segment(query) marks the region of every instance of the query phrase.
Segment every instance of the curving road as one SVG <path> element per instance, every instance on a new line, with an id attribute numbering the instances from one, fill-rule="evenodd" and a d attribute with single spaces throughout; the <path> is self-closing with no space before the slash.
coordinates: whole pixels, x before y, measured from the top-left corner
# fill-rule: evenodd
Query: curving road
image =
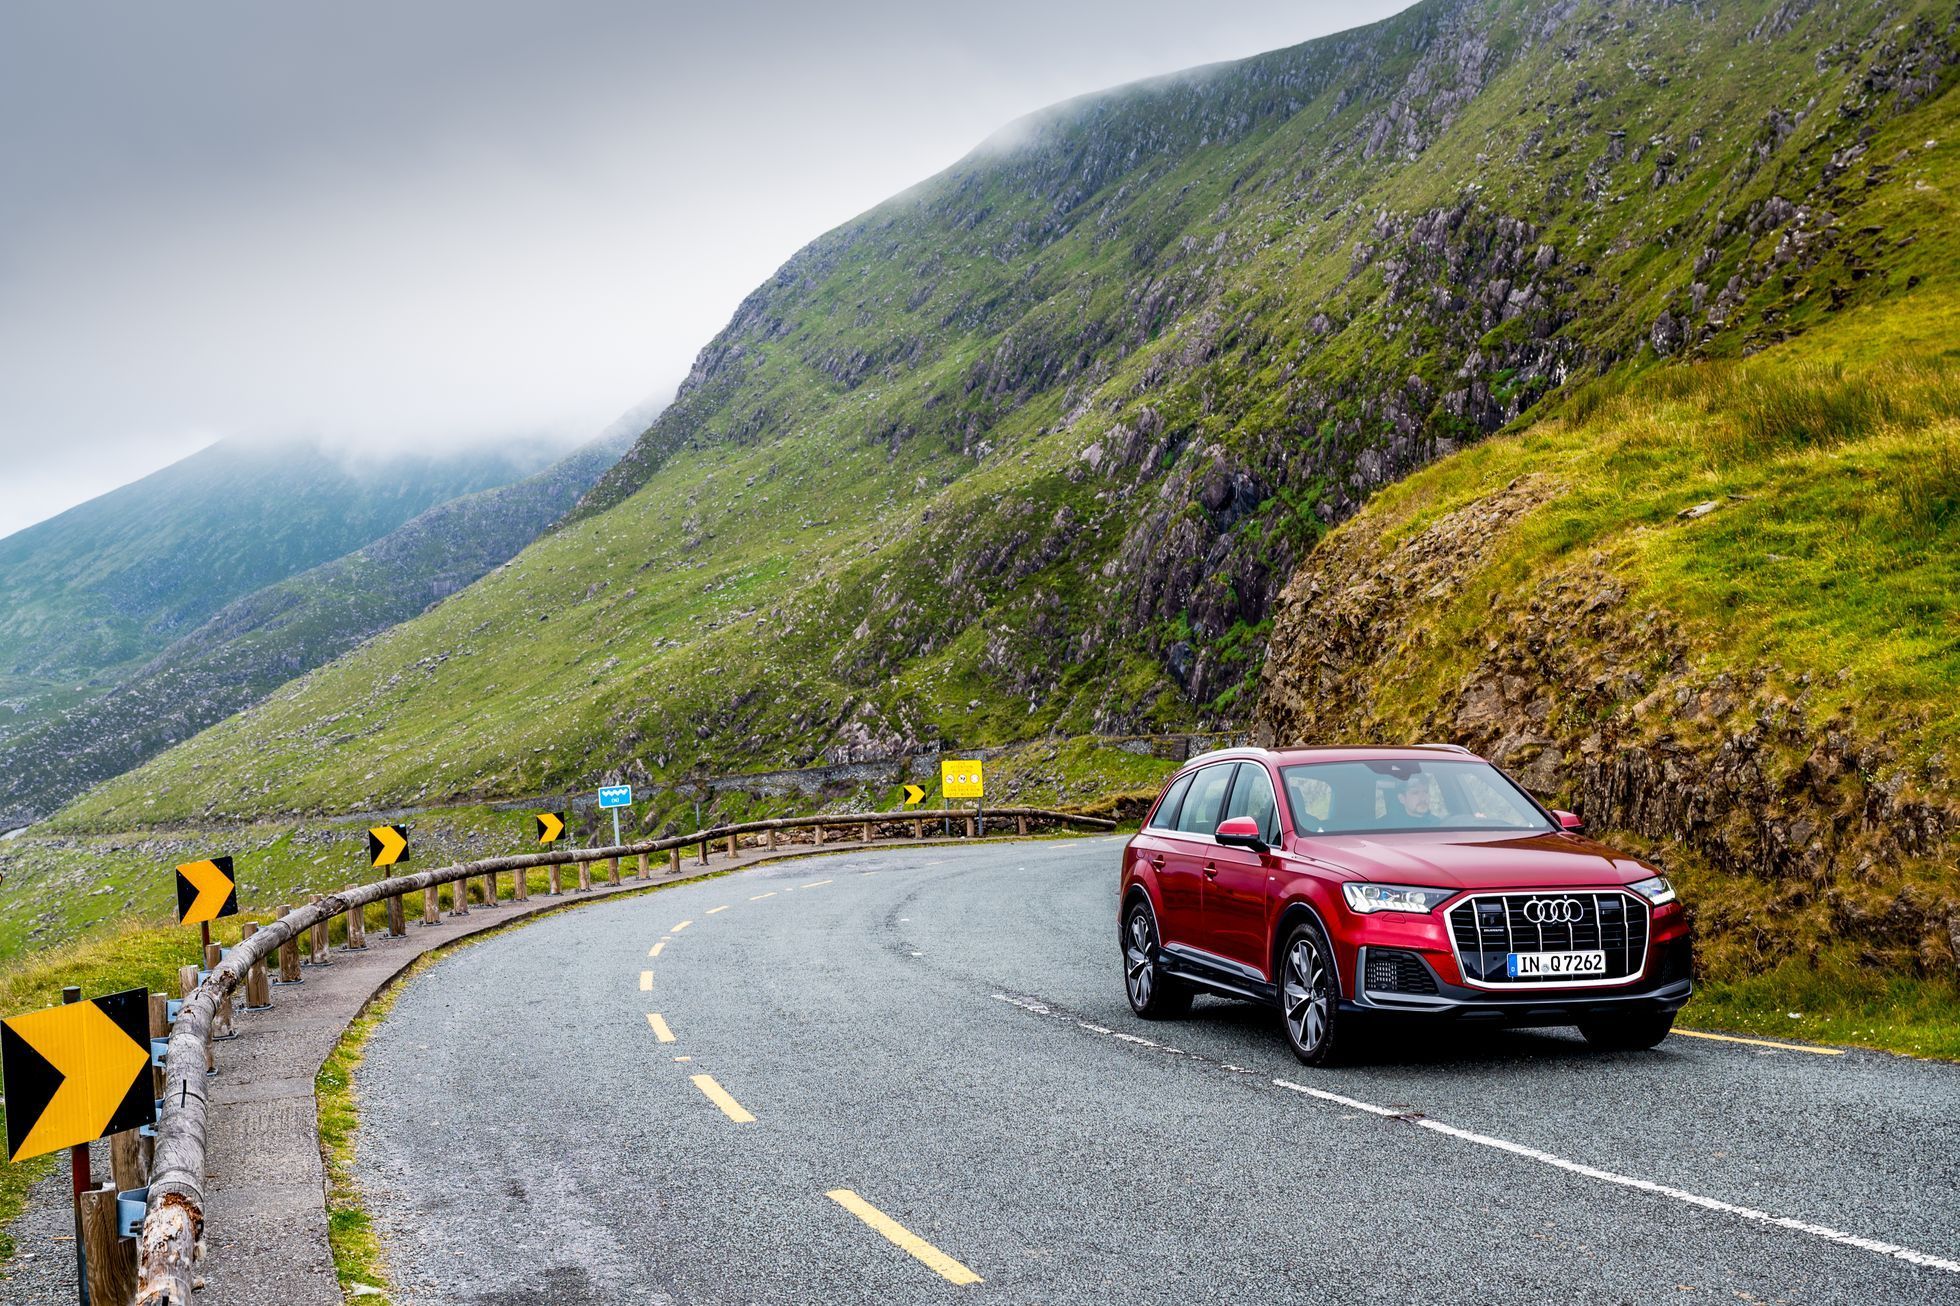
<path id="1" fill-rule="evenodd" d="M 1187 1021 L 1149 1025 L 1125 1005 L 1113 927 L 1117 839 L 865 852 L 789 861 L 557 916 L 459 951 L 409 984 L 372 1040 L 358 1081 L 364 1118 L 356 1158 L 403 1300 L 414 1303 L 1395 1302 L 1411 1301 L 1926 1302 L 1960 1297 L 1960 1068 L 1861 1052 L 1833 1056 L 1676 1035 L 1654 1052 L 1598 1056 L 1565 1031 L 1503 1034 L 1476 1044 L 1381 1048 L 1360 1066 L 1315 1073 L 1295 1063 L 1264 1012 L 1202 998 Z"/>

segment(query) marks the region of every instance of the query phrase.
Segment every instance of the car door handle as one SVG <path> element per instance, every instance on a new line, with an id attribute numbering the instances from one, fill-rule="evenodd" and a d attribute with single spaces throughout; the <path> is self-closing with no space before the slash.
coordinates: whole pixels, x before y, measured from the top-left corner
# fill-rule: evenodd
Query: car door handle
<path id="1" fill-rule="evenodd" d="M 1215 863 L 1207 862 L 1204 867 L 1204 874 L 1207 879 L 1215 879 L 1218 873 Z"/>
<path id="2" fill-rule="evenodd" d="M 1147 859 L 1153 867 L 1161 869 L 1165 862 L 1164 856 L 1160 854 L 1150 854 Z"/>

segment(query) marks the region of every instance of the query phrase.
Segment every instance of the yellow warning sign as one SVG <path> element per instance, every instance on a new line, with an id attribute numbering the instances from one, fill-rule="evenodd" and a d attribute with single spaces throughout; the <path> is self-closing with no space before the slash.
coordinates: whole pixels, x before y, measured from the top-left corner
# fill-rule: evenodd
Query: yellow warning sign
<path id="1" fill-rule="evenodd" d="M 942 760 L 942 794 L 948 798 L 979 798 L 984 797 L 983 762 L 976 760 Z"/>

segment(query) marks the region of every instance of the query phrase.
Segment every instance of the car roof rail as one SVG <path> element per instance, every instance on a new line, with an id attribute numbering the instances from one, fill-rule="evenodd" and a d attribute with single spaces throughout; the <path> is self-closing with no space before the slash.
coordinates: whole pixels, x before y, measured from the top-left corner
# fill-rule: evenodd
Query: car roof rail
<path id="1" fill-rule="evenodd" d="M 1415 746 L 1421 748 L 1443 750 L 1467 756 L 1476 756 L 1471 750 L 1459 744 L 1442 742 L 1426 742 Z"/>

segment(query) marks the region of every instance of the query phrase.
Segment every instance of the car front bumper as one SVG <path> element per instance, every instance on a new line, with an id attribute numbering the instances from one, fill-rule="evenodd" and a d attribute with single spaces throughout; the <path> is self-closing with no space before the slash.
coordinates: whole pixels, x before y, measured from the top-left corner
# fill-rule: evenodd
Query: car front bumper
<path id="1" fill-rule="evenodd" d="M 1425 958 L 1424 965 L 1434 983 L 1435 993 L 1373 991 L 1357 982 L 1354 998 L 1341 1001 L 1341 1011 L 1367 1017 L 1402 1017 L 1509 1026 L 1560 1026 L 1616 1016 L 1672 1014 L 1687 1002 L 1692 993 L 1692 953 L 1690 940 L 1680 937 L 1656 944 L 1644 975 L 1622 986 L 1560 989 L 1550 985 L 1519 986 L 1518 992 L 1466 987 L 1446 981 Z M 1366 974 L 1366 947 L 1361 948 L 1355 971 L 1357 978 Z"/>

